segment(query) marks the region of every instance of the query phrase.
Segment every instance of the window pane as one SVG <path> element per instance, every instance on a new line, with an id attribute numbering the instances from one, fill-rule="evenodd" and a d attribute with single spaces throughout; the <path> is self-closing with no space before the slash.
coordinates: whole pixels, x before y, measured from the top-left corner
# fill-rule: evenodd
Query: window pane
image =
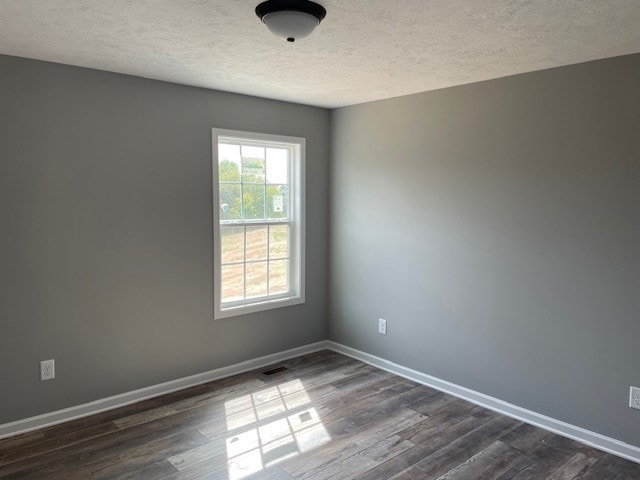
<path id="1" fill-rule="evenodd" d="M 288 173 L 288 149 L 272 148 L 266 148 L 266 182 L 273 184 L 289 184 Z"/>
<path id="2" fill-rule="evenodd" d="M 223 227 L 221 229 L 221 260 L 223 264 L 244 261 L 244 250 L 245 244 L 244 227 Z"/>
<path id="3" fill-rule="evenodd" d="M 242 198 L 241 191 L 241 184 L 221 184 L 219 193 L 220 195 L 220 220 L 241 220 L 242 216 L 242 209 L 241 202 Z"/>
<path id="4" fill-rule="evenodd" d="M 226 302 L 236 300 L 244 299 L 244 264 L 238 264 L 240 265 L 222 266 L 221 269 L 221 294 L 222 302 Z"/>
<path id="5" fill-rule="evenodd" d="M 244 219 L 265 219 L 265 214 L 264 204 L 265 186 L 263 185 L 257 185 L 245 184 L 243 187 L 243 207 Z"/>
<path id="6" fill-rule="evenodd" d="M 259 297 L 267 295 L 267 262 L 260 262 L 256 263 L 246 263 L 246 292 L 247 298 L 252 297 Z"/>
<path id="7" fill-rule="evenodd" d="M 269 294 L 274 294 L 285 293 L 289 291 L 288 279 L 289 265 L 289 260 L 277 260 L 269 262 Z"/>
<path id="8" fill-rule="evenodd" d="M 220 144 L 218 157 L 219 167 L 219 171 L 218 173 L 220 182 L 240 182 L 240 167 L 241 163 L 240 158 L 240 148 L 238 145 Z"/>
<path id="9" fill-rule="evenodd" d="M 269 259 L 285 258 L 289 257 L 289 225 L 273 225 L 269 227 Z"/>
<path id="10" fill-rule="evenodd" d="M 270 219 L 288 219 L 289 211 L 289 204 L 288 185 L 267 185 L 266 190 L 267 196 L 266 200 L 267 204 L 267 217 Z"/>
<path id="11" fill-rule="evenodd" d="M 243 183 L 264 183 L 265 179 L 265 149 L 261 147 L 256 147 L 242 146 L 242 178 Z"/>
<path id="12" fill-rule="evenodd" d="M 258 227 L 246 227 L 246 257 L 247 261 L 256 260 L 267 260 L 268 244 L 268 226 L 260 226 Z"/>

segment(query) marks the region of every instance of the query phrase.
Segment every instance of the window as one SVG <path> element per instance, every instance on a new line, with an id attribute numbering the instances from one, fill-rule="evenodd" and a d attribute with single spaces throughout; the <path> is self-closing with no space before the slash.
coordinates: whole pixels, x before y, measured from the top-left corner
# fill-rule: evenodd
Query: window
<path id="1" fill-rule="evenodd" d="M 214 243 L 214 318 L 221 318 L 295 304 L 304 303 L 304 187 L 305 139 L 301 138 L 213 129 Z"/>

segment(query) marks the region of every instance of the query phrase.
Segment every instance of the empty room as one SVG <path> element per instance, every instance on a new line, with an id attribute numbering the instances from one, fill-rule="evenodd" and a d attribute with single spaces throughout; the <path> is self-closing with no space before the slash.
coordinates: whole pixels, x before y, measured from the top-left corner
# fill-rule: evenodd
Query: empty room
<path id="1" fill-rule="evenodd" d="M 0 0 L 0 480 L 309 480 L 360 479 L 640 480 L 640 3 L 636 0 L 232 0 Z"/>

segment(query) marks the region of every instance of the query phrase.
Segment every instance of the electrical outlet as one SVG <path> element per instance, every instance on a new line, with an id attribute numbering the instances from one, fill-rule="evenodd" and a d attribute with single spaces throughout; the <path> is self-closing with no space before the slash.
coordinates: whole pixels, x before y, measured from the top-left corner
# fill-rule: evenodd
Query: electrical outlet
<path id="1" fill-rule="evenodd" d="M 50 380 L 55 379 L 55 362 L 53 358 L 49 360 L 41 361 L 40 364 L 40 377 L 41 381 Z"/>
<path id="2" fill-rule="evenodd" d="M 638 387 L 630 387 L 630 396 L 629 407 L 631 408 L 640 409 L 640 388 Z"/>
<path id="3" fill-rule="evenodd" d="M 387 333 L 387 320 L 382 318 L 379 318 L 378 331 L 381 334 L 386 335 Z"/>

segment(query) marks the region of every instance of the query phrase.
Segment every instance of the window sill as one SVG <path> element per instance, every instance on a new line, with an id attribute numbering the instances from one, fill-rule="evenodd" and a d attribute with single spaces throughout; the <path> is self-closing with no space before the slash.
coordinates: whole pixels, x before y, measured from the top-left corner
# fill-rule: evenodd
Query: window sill
<path id="1" fill-rule="evenodd" d="M 215 320 L 253 313 L 305 303 L 304 297 L 299 296 L 288 297 L 265 301 L 248 305 L 242 305 L 234 307 L 224 308 L 219 311 L 214 312 L 214 318 Z"/>

